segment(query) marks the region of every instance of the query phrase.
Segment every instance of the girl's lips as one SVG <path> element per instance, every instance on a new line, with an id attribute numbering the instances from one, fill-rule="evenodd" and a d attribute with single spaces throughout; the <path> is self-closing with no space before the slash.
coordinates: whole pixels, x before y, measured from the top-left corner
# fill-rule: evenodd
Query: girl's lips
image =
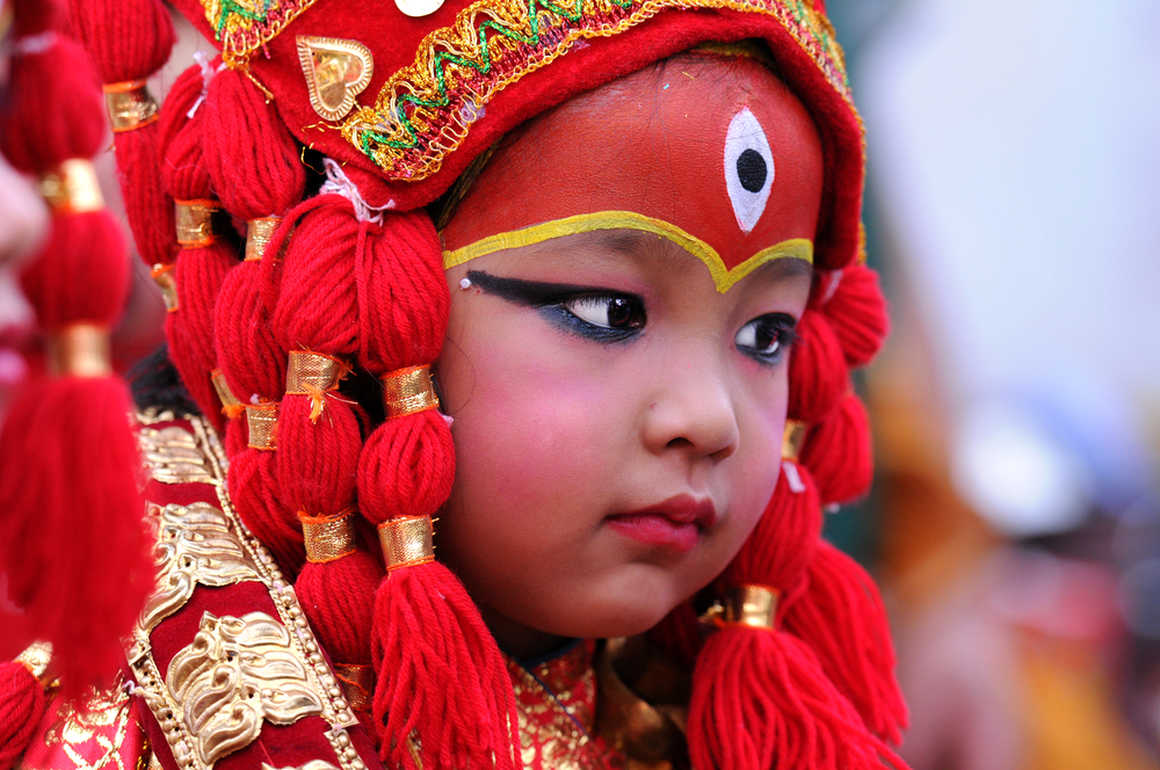
<path id="1" fill-rule="evenodd" d="M 658 504 L 641 509 L 607 517 L 606 523 L 621 534 L 649 545 L 664 547 L 682 553 L 690 551 L 697 543 L 703 530 L 715 524 L 718 518 L 712 501 L 708 499 L 698 499 L 686 493 L 668 499 Z"/>

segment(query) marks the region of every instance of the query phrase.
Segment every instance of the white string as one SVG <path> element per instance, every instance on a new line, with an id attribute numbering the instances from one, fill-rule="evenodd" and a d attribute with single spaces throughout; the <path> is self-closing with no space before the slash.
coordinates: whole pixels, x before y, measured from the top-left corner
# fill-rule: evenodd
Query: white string
<path id="1" fill-rule="evenodd" d="M 836 292 L 841 282 L 843 272 L 840 268 L 830 272 L 827 285 L 826 290 L 819 304 L 823 305 L 829 302 Z"/>
<path id="2" fill-rule="evenodd" d="M 27 36 L 17 39 L 12 45 L 12 50 L 14 55 L 31 55 L 43 53 L 55 46 L 59 39 L 57 33 L 53 30 L 48 30 L 37 34 Z"/>
<path id="3" fill-rule="evenodd" d="M 392 198 L 385 205 L 376 207 L 368 204 L 363 198 L 357 186 L 345 173 L 340 164 L 330 158 L 322 158 L 327 179 L 320 188 L 320 194 L 337 194 L 346 198 L 351 202 L 358 220 L 382 224 L 382 212 L 395 208 L 395 202 Z"/>
<path id="4" fill-rule="evenodd" d="M 796 466 L 792 462 L 782 462 L 782 469 L 790 489 L 794 494 L 799 494 L 805 491 L 805 486 L 801 479 Z"/>
<path id="5" fill-rule="evenodd" d="M 205 101 L 207 97 L 209 84 L 216 74 L 220 73 L 227 66 L 222 62 L 215 70 L 210 63 L 210 57 L 204 52 L 199 50 L 194 52 L 193 57 L 200 68 L 203 82 L 201 91 L 199 96 L 187 113 L 187 118 L 192 119 L 200 107 Z"/>

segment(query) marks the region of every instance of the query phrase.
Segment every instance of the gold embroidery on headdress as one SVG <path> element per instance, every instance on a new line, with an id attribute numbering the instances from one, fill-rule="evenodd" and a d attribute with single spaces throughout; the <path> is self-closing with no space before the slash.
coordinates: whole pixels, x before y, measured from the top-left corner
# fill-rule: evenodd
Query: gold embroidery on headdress
<path id="1" fill-rule="evenodd" d="M 306 80 L 310 103 L 314 109 L 324 120 L 337 121 L 346 116 L 354 107 L 356 98 L 370 83 L 373 73 L 373 58 L 369 49 L 357 41 L 334 38 L 301 36 L 296 39 L 300 64 Z"/>
<path id="2" fill-rule="evenodd" d="M 149 124 L 158 119 L 159 108 L 157 103 L 150 93 L 144 80 L 136 80 L 117 83 L 104 84 L 102 88 L 105 92 L 106 106 L 109 115 L 112 131 L 118 133 L 133 130 Z"/>
<path id="3" fill-rule="evenodd" d="M 50 208 L 56 213 L 80 213 L 96 211 L 104 208 L 104 203 L 95 169 L 89 160 L 78 158 L 62 161 L 55 169 L 42 174 L 39 185 L 41 194 Z"/>

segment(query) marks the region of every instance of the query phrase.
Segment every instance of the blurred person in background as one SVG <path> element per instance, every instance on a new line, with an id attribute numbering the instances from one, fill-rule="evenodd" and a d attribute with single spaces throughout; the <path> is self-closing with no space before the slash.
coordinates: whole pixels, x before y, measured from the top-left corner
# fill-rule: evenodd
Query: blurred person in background
<path id="1" fill-rule="evenodd" d="M 1154 287 L 1160 275 L 1160 221 L 1154 216 L 1160 185 L 1160 109 L 1150 98 L 1159 58 L 1152 39 L 1160 21 L 1160 6 L 1141 0 L 1102 3 L 847 0 L 830 3 L 865 108 L 871 163 L 868 186 L 870 253 L 885 274 L 898 330 L 868 382 L 879 437 L 880 493 L 865 514 L 879 519 L 878 566 L 893 591 L 902 675 L 914 716 L 903 752 L 915 768 L 1157 768 L 1160 559 L 1156 497 L 1160 347 L 1146 342 L 1144 330 L 1160 326 Z"/>

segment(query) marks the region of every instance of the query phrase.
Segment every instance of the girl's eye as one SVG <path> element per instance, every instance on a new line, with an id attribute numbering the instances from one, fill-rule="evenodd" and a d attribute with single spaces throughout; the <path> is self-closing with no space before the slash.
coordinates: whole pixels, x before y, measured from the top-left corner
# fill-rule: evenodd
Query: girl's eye
<path id="1" fill-rule="evenodd" d="M 642 328 L 645 323 L 645 314 L 643 306 L 637 298 L 623 295 L 611 294 L 607 295 L 580 295 L 559 303 L 562 308 L 580 320 L 596 327 L 604 329 L 624 331 Z"/>
<path id="2" fill-rule="evenodd" d="M 763 362 L 771 363 L 777 361 L 793 341 L 796 336 L 793 330 L 794 322 L 793 318 L 784 314 L 768 314 L 750 321 L 740 329 L 735 337 L 735 344 L 741 351 Z"/>

